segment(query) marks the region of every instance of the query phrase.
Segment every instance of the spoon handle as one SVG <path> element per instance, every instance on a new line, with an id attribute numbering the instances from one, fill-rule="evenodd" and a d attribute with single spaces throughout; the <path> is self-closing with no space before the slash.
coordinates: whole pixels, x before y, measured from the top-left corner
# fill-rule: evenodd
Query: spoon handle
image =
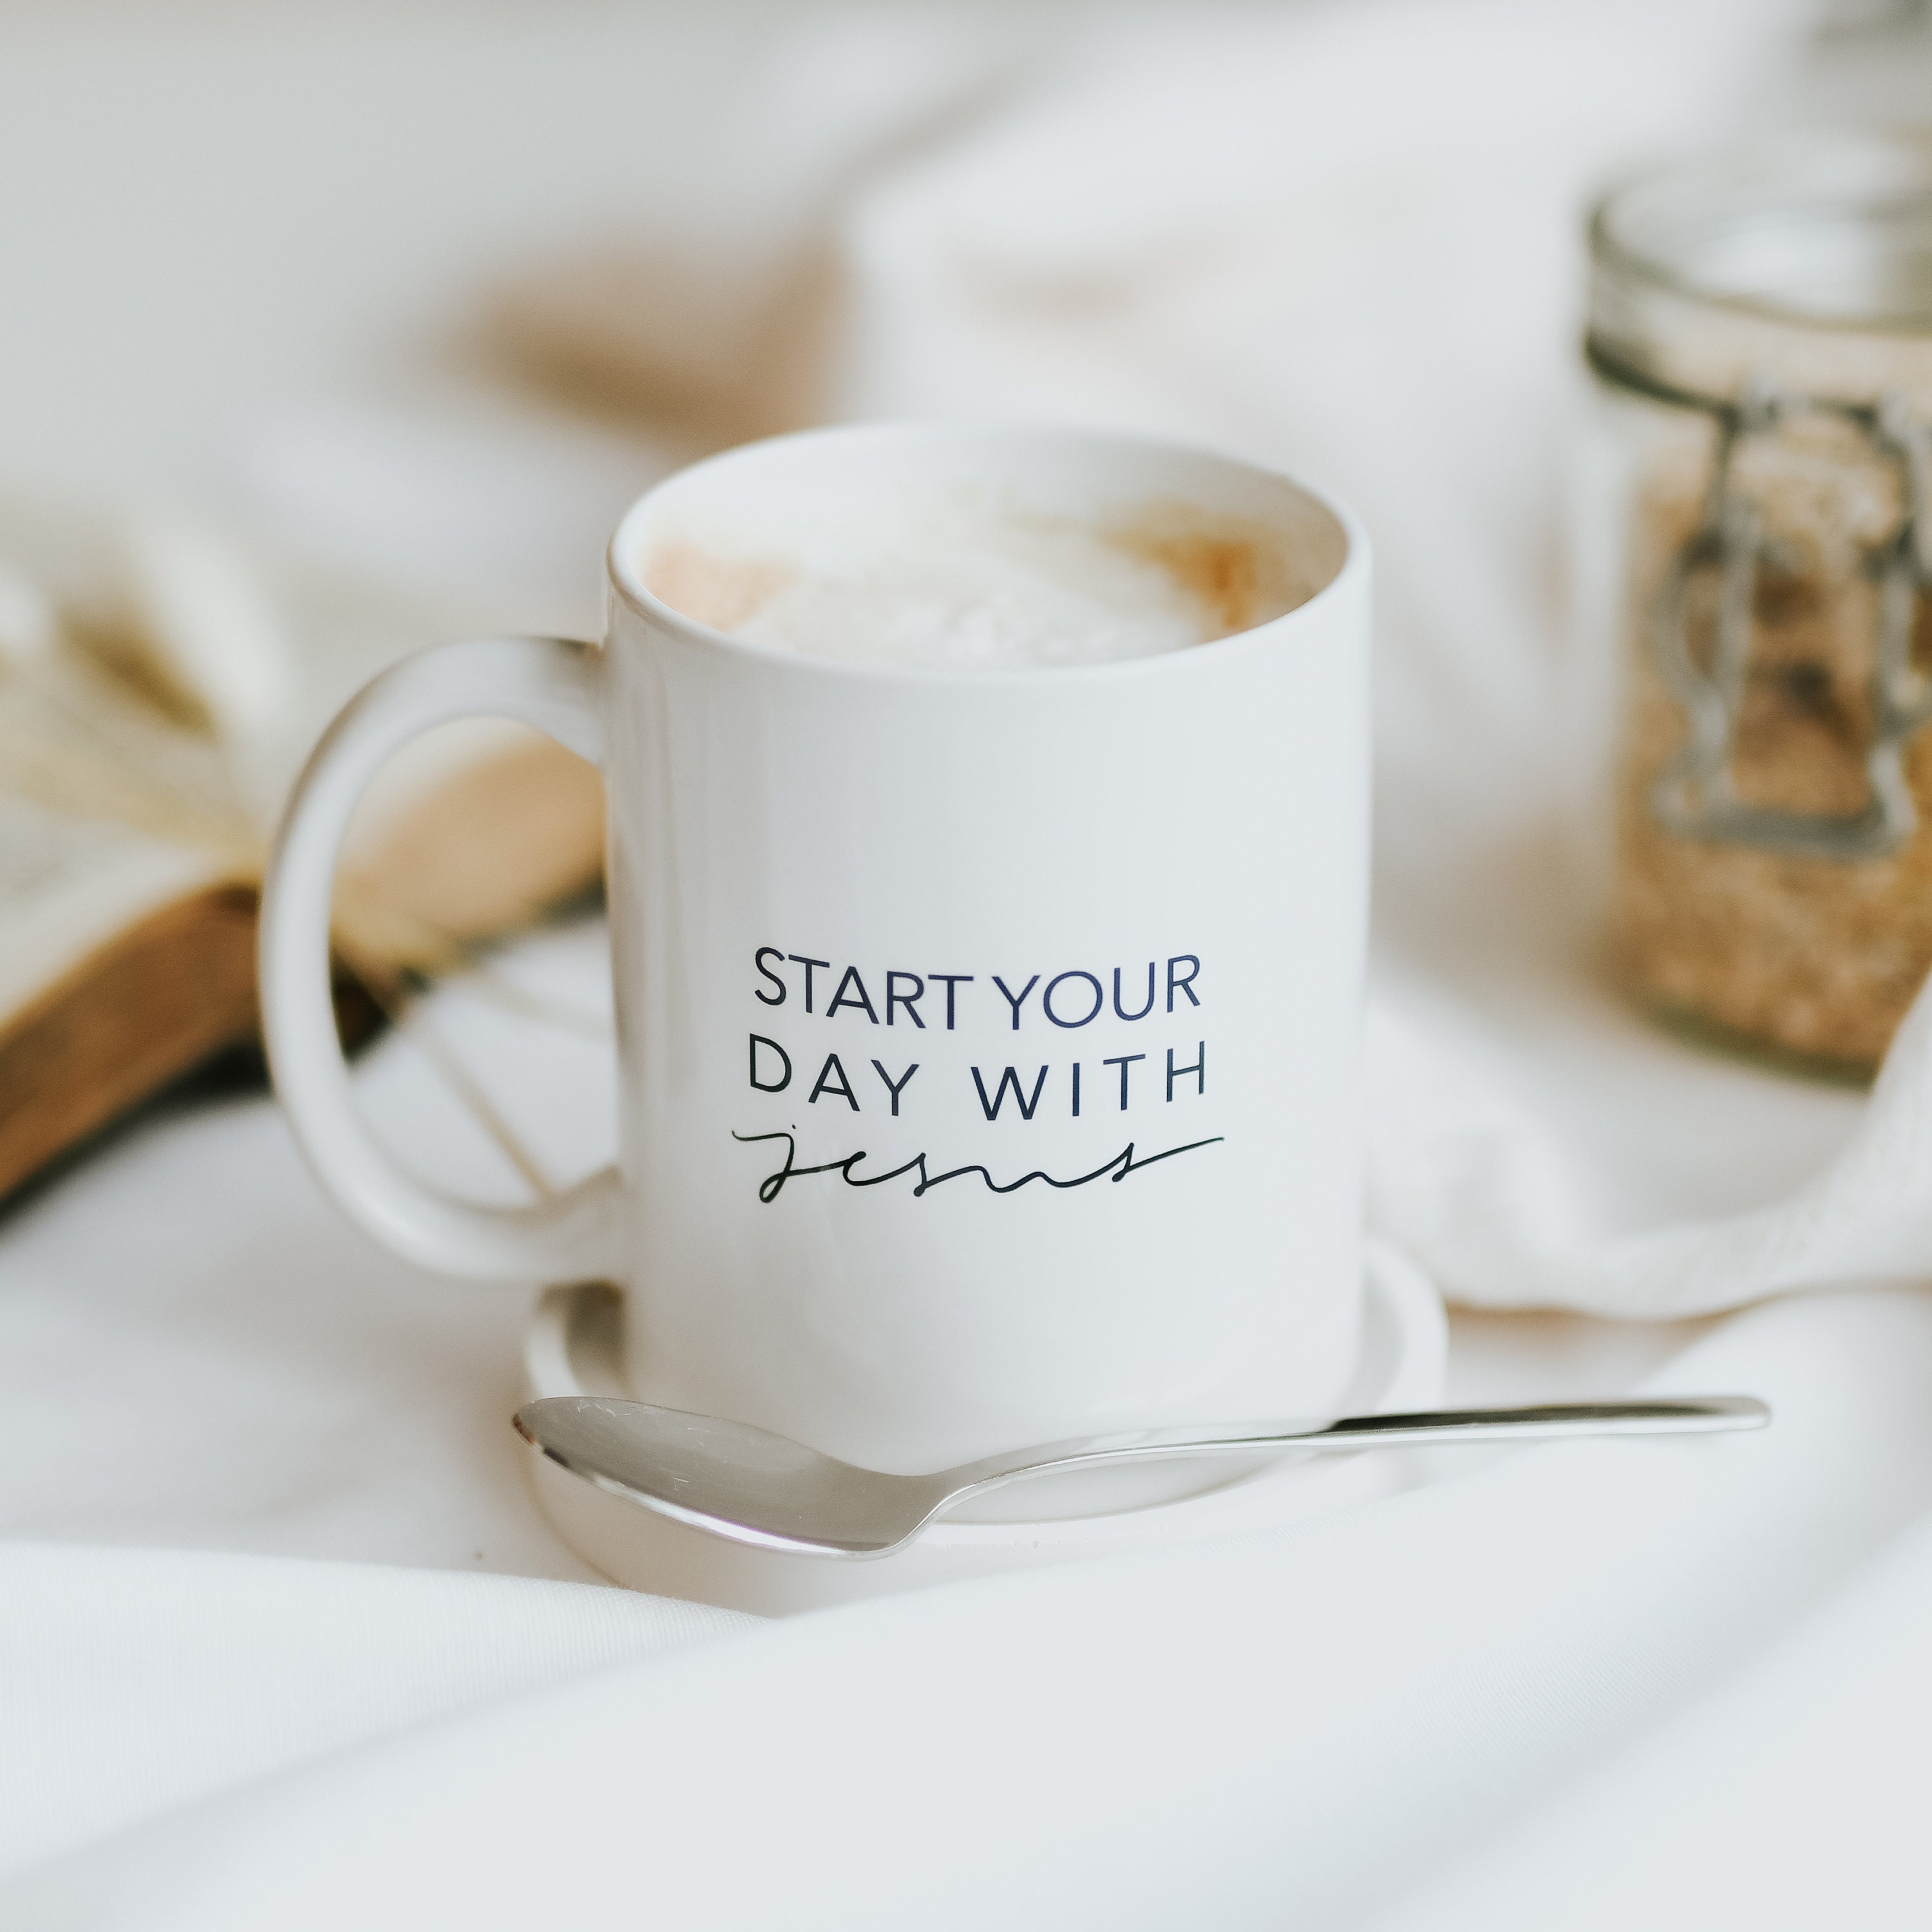
<path id="1" fill-rule="evenodd" d="M 955 1479 L 976 1488 L 1073 1466 L 1292 1448 L 1303 1452 L 1333 1452 L 1384 1447 L 1419 1447 L 1502 1441 L 1516 1442 L 1574 1437 L 1712 1433 L 1762 1429 L 1772 1420 L 1768 1406 L 1753 1396 L 1724 1395 L 1379 1414 L 1346 1417 L 1311 1428 L 1255 1424 L 1210 1433 L 1186 1426 L 1089 1438 L 995 1457 L 950 1472 Z"/>
<path id="2" fill-rule="evenodd" d="M 1707 1396 L 1540 1405 L 1490 1409 L 1439 1410 L 1344 1418 L 1306 1435 L 1281 1438 L 1310 1449 L 1346 1449 L 1364 1441 L 1395 1439 L 1417 1446 L 1502 1440 L 1522 1441 L 1583 1436 L 1711 1433 L 1762 1428 L 1772 1420 L 1769 1406 L 1756 1398 L 1742 1396 Z"/>

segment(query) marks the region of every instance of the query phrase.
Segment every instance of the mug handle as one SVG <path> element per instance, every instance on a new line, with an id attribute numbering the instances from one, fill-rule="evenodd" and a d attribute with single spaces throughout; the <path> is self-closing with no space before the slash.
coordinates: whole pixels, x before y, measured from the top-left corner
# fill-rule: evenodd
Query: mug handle
<path id="1" fill-rule="evenodd" d="M 352 1219 L 387 1246 L 425 1267 L 485 1280 L 566 1280 L 616 1275 L 620 1265 L 620 1187 L 616 1168 L 607 1168 L 563 1194 L 526 1208 L 502 1208 L 466 1202 L 411 1177 L 376 1142 L 357 1108 L 337 1032 L 331 990 L 329 938 L 333 878 L 343 836 L 357 801 L 380 766 L 406 742 L 436 725 L 480 713 L 526 722 L 601 769 L 605 744 L 602 704 L 603 652 L 595 645 L 551 638 L 508 637 L 452 643 L 409 657 L 376 677 L 349 704 L 320 741 L 295 788 L 267 871 L 262 898 L 258 971 L 263 1035 L 272 1073 L 298 1146 L 322 1185 Z"/>

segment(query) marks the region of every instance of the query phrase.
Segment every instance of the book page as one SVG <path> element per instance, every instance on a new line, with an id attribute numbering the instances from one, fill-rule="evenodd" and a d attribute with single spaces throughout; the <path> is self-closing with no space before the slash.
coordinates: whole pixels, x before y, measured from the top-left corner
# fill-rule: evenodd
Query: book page
<path id="1" fill-rule="evenodd" d="M 0 1030 L 41 994 L 80 967 L 90 955 L 151 912 L 219 880 L 223 868 L 201 853 L 140 836 L 114 825 L 66 815 L 18 796 L 0 794 Z"/>
<path id="2" fill-rule="evenodd" d="M 164 522 L 59 526 L 60 545 L 44 542 L 50 520 L 42 514 L 31 554 L 6 549 L 11 523 L 0 513 L 0 558 L 22 577 L 45 554 L 63 623 L 56 645 L 0 664 L 0 1026 L 146 914 L 215 883 L 256 883 L 290 789 L 313 746 L 341 705 L 388 664 L 444 638 L 491 630 L 483 615 L 294 558 L 244 551 L 206 531 Z M 599 877 L 602 832 L 601 784 L 590 768 L 524 727 L 482 718 L 440 729 L 401 752 L 372 788 L 346 842 L 336 911 L 344 940 L 359 956 L 434 970 L 475 941 L 515 928 Z"/>
<path id="3" fill-rule="evenodd" d="M 526 925 L 550 906 L 595 885 L 601 877 L 604 825 L 602 778 L 585 763 L 529 728 L 501 718 L 480 717 L 440 727 L 401 750 L 372 783 L 351 822 L 339 877 L 343 890 L 395 917 L 379 920 L 387 952 L 415 965 L 433 967 L 445 943 L 460 946 Z M 283 796 L 335 712 L 370 678 L 401 658 L 445 640 L 501 630 L 484 614 L 296 562 L 283 566 L 286 607 L 296 615 L 298 680 L 290 730 L 272 750 L 274 789 Z"/>

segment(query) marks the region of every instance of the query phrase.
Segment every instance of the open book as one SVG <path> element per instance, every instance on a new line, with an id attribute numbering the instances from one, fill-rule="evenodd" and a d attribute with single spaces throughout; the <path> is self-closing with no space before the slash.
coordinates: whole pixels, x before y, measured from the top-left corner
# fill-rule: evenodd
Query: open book
<path id="1" fill-rule="evenodd" d="M 386 664 L 440 638 L 489 628 L 467 614 L 308 563 L 243 550 L 206 527 L 174 518 L 100 518 L 0 502 L 0 1198 L 114 1118 L 216 1054 L 256 1036 L 254 935 L 257 891 L 275 820 L 308 751 L 341 704 Z M 365 1033 L 411 978 L 460 968 L 478 947 L 596 886 L 602 871 L 602 784 L 591 769 L 520 726 L 484 720 L 448 727 L 405 751 L 373 788 L 352 827 L 337 886 L 338 1012 L 347 1038 Z"/>

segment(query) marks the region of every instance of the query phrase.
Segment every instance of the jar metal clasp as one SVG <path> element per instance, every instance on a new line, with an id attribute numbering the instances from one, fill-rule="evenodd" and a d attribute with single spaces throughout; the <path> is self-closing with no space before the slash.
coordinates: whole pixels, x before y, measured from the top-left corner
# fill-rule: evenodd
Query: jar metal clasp
<path id="1" fill-rule="evenodd" d="M 1653 780 L 1649 808 L 1661 827 L 1681 838 L 1739 844 L 1785 856 L 1853 862 L 1892 855 L 1916 831 L 1919 818 L 1904 766 L 1907 744 L 1932 718 L 1932 679 L 1912 664 L 1912 640 L 1920 599 L 1932 591 L 1932 425 L 1912 422 L 1901 398 L 1888 394 L 1874 406 L 1796 396 L 1761 382 L 1750 385 L 1736 401 L 1713 406 L 1718 437 L 1700 524 L 1671 560 L 1657 597 L 1648 637 L 1652 662 L 1686 715 L 1689 739 Z M 1898 530 L 1868 560 L 1878 582 L 1876 645 L 1869 688 L 1871 728 L 1864 757 L 1868 798 L 1858 811 L 1840 814 L 1796 812 L 1750 804 L 1737 796 L 1731 772 L 1750 660 L 1760 568 L 1792 566 L 1753 500 L 1736 482 L 1736 459 L 1744 443 L 1807 412 L 1834 416 L 1856 426 L 1878 454 L 1898 466 L 1904 510 Z M 1693 584 L 1706 572 L 1717 574 L 1716 609 L 1708 651 L 1702 658 L 1692 646 L 1690 603 Z"/>

